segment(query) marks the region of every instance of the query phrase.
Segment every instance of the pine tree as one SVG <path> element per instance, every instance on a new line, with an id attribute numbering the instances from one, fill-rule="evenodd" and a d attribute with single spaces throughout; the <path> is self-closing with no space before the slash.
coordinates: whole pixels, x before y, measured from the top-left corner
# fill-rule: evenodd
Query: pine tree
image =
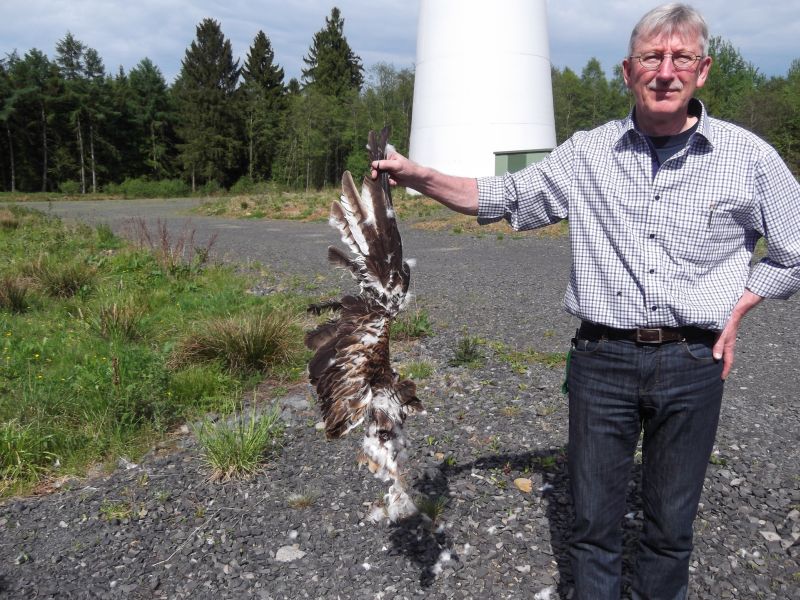
<path id="1" fill-rule="evenodd" d="M 303 59 L 308 68 L 302 70 L 303 89 L 300 95 L 291 95 L 292 100 L 286 133 L 279 158 L 281 174 L 289 181 L 315 187 L 326 185 L 338 180 L 355 145 L 353 128 L 356 120 L 356 105 L 363 80 L 361 60 L 351 49 L 344 35 L 344 21 L 338 8 L 334 7 L 326 21 L 325 27 L 314 35 L 308 55 Z M 302 170 L 295 168 L 302 163 Z"/>
<path id="2" fill-rule="evenodd" d="M 170 133 L 173 119 L 172 110 L 166 82 L 159 68 L 148 58 L 144 58 L 128 74 L 128 83 L 130 90 L 130 99 L 137 133 L 136 140 L 138 155 L 137 161 L 143 168 L 142 174 L 146 174 L 155 179 L 164 178 L 169 175 L 169 161 L 171 153 L 172 142 Z"/>
<path id="3" fill-rule="evenodd" d="M 246 132 L 248 144 L 248 175 L 251 180 L 271 178 L 272 164 L 277 148 L 280 125 L 286 105 L 286 90 L 283 82 L 284 70 L 274 63 L 274 53 L 269 38 L 260 30 L 254 40 L 242 69 L 243 83 L 241 89 L 245 105 L 246 123 Z"/>
<path id="4" fill-rule="evenodd" d="M 180 158 L 195 190 L 197 177 L 202 178 L 206 183 L 229 184 L 237 173 L 241 148 L 239 132 L 240 119 L 236 103 L 236 87 L 240 72 L 238 60 L 234 61 L 230 40 L 225 39 L 220 26 L 215 20 L 206 18 L 196 27 L 196 39 L 186 51 L 174 90 L 179 104 L 180 118 L 179 134 L 183 141 L 179 146 Z"/>
<path id="5" fill-rule="evenodd" d="M 344 34 L 344 21 L 338 8 L 334 7 L 326 21 L 326 27 L 315 34 L 308 55 L 302 59 L 309 68 L 301 70 L 304 85 L 316 87 L 318 92 L 339 97 L 344 96 L 353 91 L 360 91 L 363 81 L 363 68 L 360 58 L 351 49 Z"/>
<path id="6" fill-rule="evenodd" d="M 61 74 L 65 81 L 66 100 L 69 105 L 68 114 L 70 122 L 74 129 L 78 159 L 77 166 L 81 193 L 86 194 L 86 168 L 84 135 L 82 122 L 86 104 L 87 90 L 86 83 L 83 78 L 84 68 L 84 53 L 87 47 L 68 31 L 66 36 L 56 44 L 56 63 L 60 66 Z"/>

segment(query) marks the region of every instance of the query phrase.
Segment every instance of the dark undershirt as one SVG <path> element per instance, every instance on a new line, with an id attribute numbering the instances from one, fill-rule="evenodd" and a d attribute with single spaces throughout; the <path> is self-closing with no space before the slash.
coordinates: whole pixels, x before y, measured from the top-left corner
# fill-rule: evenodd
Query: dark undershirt
<path id="1" fill-rule="evenodd" d="M 646 136 L 647 139 L 658 166 L 659 166 L 672 156 L 684 148 L 692 134 L 696 131 L 699 123 L 699 119 L 692 127 L 685 131 L 675 135 L 665 136 Z"/>

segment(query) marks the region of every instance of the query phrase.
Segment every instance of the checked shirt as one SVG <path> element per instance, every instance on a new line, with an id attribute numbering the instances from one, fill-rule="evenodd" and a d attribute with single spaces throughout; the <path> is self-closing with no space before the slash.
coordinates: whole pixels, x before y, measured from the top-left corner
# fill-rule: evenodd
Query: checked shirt
<path id="1" fill-rule="evenodd" d="M 649 144 L 634 124 L 633 114 L 588 132 L 577 132 L 542 161 L 516 173 L 478 179 L 479 199 L 478 219 L 482 224 L 506 218 L 515 229 L 533 229 L 568 218 L 572 256 L 571 274 L 564 300 L 565 310 L 581 319 L 618 328 L 693 326 L 715 330 L 722 329 L 745 287 L 761 297 L 787 298 L 800 288 L 800 186 L 772 147 L 753 134 L 737 126 L 708 116 L 700 102 L 693 99 L 691 108 L 701 115 L 697 129 L 684 148 L 654 171 Z M 760 236 L 767 239 L 767 256 L 751 267 L 752 254 Z"/>

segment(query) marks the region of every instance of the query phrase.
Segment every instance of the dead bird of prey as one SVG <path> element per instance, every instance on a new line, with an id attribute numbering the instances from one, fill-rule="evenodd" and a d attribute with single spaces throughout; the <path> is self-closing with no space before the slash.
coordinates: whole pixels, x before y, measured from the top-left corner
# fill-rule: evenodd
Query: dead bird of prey
<path id="1" fill-rule="evenodd" d="M 382 481 L 392 481 L 381 512 L 373 511 L 372 519 L 379 520 L 383 515 L 394 521 L 416 513 L 416 507 L 406 491 L 403 470 L 407 454 L 403 424 L 408 414 L 424 411 L 413 382 L 401 379 L 390 363 L 389 347 L 391 322 L 409 301 L 410 265 L 403 260 L 401 239 L 393 210 L 387 173 L 379 173 L 377 181 L 365 175 L 359 195 L 350 172 L 345 171 L 342 178 L 342 194 L 340 200 L 332 204 L 330 224 L 339 230 L 342 240 L 349 248 L 351 256 L 334 246 L 328 248 L 328 258 L 335 266 L 348 270 L 359 284 L 359 294 L 308 307 L 310 312 L 334 311 L 334 317 L 307 334 L 305 344 L 315 352 L 308 367 L 310 381 L 317 393 L 328 439 L 340 438 L 363 422 L 365 434 L 359 458 Z M 389 130 L 387 126 L 378 137 L 371 130 L 367 147 L 370 161 L 385 159 Z"/>

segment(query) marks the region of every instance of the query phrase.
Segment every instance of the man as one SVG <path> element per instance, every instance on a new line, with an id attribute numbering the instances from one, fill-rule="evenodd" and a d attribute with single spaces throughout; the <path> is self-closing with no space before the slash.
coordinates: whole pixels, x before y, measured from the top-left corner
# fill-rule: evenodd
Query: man
<path id="1" fill-rule="evenodd" d="M 632 589 L 634 599 L 676 600 L 686 598 L 693 523 L 718 422 L 724 380 L 733 365 L 737 331 L 743 316 L 765 297 L 786 299 L 800 288 L 800 186 L 770 146 L 741 128 L 709 117 L 693 92 L 705 84 L 713 60 L 707 55 L 708 33 L 704 18 L 688 5 L 670 4 L 652 9 L 634 28 L 623 67 L 624 78 L 636 101 L 629 117 L 573 136 L 542 162 L 511 175 L 474 179 L 447 176 L 395 154 L 371 166 L 388 172 L 394 183 L 411 187 L 485 223 L 505 218 L 517 229 L 535 228 L 569 218 L 573 265 L 563 305 L 582 321 L 573 343 L 569 374 L 569 470 L 576 515 L 570 550 L 578 600 L 619 599 L 621 591 L 621 524 L 633 457 L 639 436 L 643 433 L 642 496 L 644 519 Z M 760 236 L 768 238 L 768 256 L 751 269 L 750 258 Z"/>

